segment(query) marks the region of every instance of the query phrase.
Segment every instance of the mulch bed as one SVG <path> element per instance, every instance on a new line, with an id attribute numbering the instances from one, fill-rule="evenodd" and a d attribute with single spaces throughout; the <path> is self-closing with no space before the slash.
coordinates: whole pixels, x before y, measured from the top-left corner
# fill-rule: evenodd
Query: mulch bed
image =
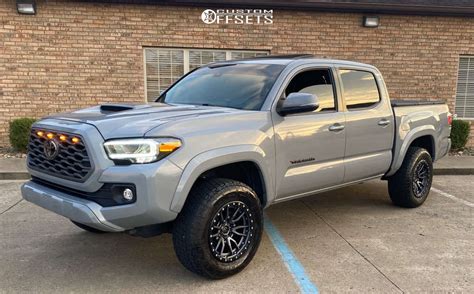
<path id="1" fill-rule="evenodd" d="M 451 156 L 474 156 L 474 148 L 464 148 L 466 149 L 458 150 L 451 150 L 449 154 Z"/>
<path id="2" fill-rule="evenodd" d="M 10 147 L 0 147 L 0 159 L 5 158 L 26 158 L 26 154 L 21 152 L 18 152 L 14 150 Z"/>

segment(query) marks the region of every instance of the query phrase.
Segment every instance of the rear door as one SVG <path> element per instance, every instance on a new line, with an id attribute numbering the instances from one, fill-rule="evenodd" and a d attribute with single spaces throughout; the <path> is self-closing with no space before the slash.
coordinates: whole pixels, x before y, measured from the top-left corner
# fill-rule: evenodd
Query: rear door
<path id="1" fill-rule="evenodd" d="M 338 68 L 338 74 L 345 114 L 346 145 L 344 162 L 345 168 L 344 183 L 346 183 L 384 174 L 390 166 L 392 158 L 392 148 L 394 133 L 394 126 L 393 115 L 383 81 L 379 73 L 371 68 L 366 69 L 350 68 Z"/>

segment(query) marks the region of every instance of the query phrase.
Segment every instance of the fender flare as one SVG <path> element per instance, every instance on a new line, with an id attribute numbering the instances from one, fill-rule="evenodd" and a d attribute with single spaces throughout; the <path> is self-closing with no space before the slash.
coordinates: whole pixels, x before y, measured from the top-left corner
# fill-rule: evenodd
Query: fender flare
<path id="1" fill-rule="evenodd" d="M 267 197 L 267 204 L 270 203 L 273 192 L 273 182 L 271 172 L 272 169 L 261 168 L 267 166 L 268 157 L 262 149 L 255 145 L 238 145 L 210 150 L 197 155 L 186 165 L 183 171 L 170 206 L 170 210 L 179 213 L 183 206 L 192 187 L 199 176 L 210 169 L 228 164 L 244 161 L 249 161 L 255 163 L 260 169 Z"/>
<path id="2" fill-rule="evenodd" d="M 435 156 L 437 151 L 436 149 L 436 145 L 434 141 L 436 131 L 434 127 L 430 125 L 426 125 L 424 126 L 420 126 L 413 129 L 408 132 L 405 136 L 406 137 L 399 139 L 404 141 L 403 142 L 399 150 L 398 154 L 396 153 L 393 154 L 394 157 L 392 165 L 389 171 L 385 176 L 390 176 L 396 173 L 401 166 L 404 160 L 406 153 L 413 142 L 415 140 L 421 137 L 426 136 L 431 136 L 433 143 L 433 155 Z"/>

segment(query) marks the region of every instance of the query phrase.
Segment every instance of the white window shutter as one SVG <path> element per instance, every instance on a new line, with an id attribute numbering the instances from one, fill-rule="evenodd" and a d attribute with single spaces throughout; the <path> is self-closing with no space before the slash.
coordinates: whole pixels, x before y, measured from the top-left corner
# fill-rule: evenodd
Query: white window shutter
<path id="1" fill-rule="evenodd" d="M 474 57 L 461 56 L 459 62 L 458 78 L 456 95 L 455 108 L 455 112 L 459 118 L 474 118 Z"/>

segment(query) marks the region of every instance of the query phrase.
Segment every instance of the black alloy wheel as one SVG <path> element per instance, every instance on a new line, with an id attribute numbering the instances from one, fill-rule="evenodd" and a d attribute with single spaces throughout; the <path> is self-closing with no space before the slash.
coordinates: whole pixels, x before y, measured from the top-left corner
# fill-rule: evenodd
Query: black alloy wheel
<path id="1" fill-rule="evenodd" d="M 209 243 L 213 256 L 218 260 L 222 262 L 230 262 L 240 257 L 248 250 L 248 246 L 253 240 L 255 229 L 253 224 L 255 220 L 246 204 L 240 201 L 233 201 L 222 206 L 214 216 L 210 224 L 209 231 Z"/>

